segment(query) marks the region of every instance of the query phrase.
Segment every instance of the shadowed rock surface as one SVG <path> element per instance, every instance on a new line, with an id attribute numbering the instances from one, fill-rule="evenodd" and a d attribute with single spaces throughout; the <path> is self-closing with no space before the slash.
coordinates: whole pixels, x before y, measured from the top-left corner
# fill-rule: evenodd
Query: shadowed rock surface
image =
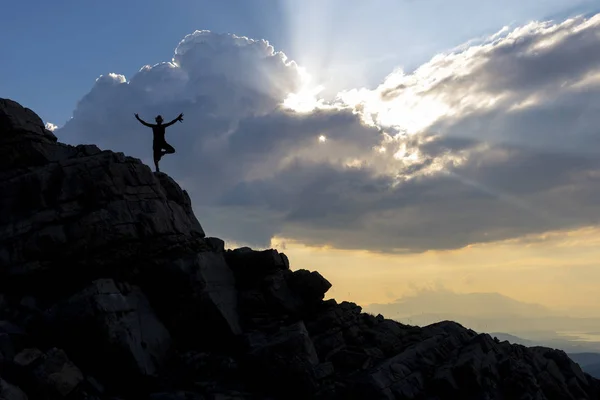
<path id="1" fill-rule="evenodd" d="M 59 399 L 247 400 L 252 399 L 516 399 L 600 399 L 600 382 L 586 374 L 562 352 L 546 348 L 528 348 L 480 334 L 448 320 L 424 327 L 410 326 L 361 312 L 359 305 L 323 299 L 331 284 L 317 272 L 290 269 L 289 258 L 275 250 L 226 249 L 222 239 L 207 237 L 193 213 L 189 196 L 166 174 L 154 173 L 137 159 L 88 145 L 72 146 L 59 143 L 35 113 L 10 100 L 0 98 L 0 400 Z"/>

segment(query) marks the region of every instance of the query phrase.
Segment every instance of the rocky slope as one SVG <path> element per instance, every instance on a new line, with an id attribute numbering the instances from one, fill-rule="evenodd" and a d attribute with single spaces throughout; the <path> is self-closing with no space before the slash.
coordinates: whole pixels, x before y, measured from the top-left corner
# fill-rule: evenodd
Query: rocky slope
<path id="1" fill-rule="evenodd" d="M 447 321 L 420 328 L 363 313 L 357 304 L 323 299 L 331 284 L 317 272 L 290 269 L 288 258 L 275 250 L 255 251 L 248 248 L 225 250 L 223 240 L 207 237 L 193 213 L 187 193 L 165 174 L 156 174 L 136 159 L 88 145 L 74 147 L 59 143 L 35 113 L 10 100 L 0 99 L 0 399 L 222 399 L 600 399 L 600 382 L 587 375 L 561 351 L 512 345 Z"/>

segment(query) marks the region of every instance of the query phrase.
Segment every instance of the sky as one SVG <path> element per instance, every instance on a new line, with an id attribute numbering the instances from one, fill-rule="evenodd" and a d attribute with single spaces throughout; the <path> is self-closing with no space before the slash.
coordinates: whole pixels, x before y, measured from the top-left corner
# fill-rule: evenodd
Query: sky
<path id="1" fill-rule="evenodd" d="M 458 0 L 298 1 L 289 0 L 207 1 L 107 1 L 92 2 L 70 1 L 32 1 L 11 2 L 0 16 L 0 34 L 11 39 L 0 42 L 0 53 L 7 62 L 0 63 L 0 94 L 35 110 L 64 143 L 92 143 L 133 156 L 152 166 L 150 132 L 132 118 L 135 112 L 151 123 L 157 113 L 169 120 L 184 112 L 184 122 L 168 128 L 167 139 L 178 151 L 161 162 L 161 169 L 177 179 L 193 198 L 195 213 L 209 235 L 224 238 L 229 246 L 276 247 L 290 256 L 292 267 L 318 270 L 335 285 L 328 295 L 365 305 L 389 303 L 422 293 L 497 293 L 518 301 L 585 315 L 600 317 L 599 267 L 600 131 L 600 9 L 595 0 L 493 1 Z"/>

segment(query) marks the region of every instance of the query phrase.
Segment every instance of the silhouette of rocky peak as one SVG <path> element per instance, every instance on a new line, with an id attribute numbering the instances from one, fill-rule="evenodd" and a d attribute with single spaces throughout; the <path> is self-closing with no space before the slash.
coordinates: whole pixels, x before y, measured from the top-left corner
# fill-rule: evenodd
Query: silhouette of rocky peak
<path id="1" fill-rule="evenodd" d="M 154 173 L 137 159 L 88 145 L 72 146 L 60 143 L 35 113 L 10 100 L 0 98 L 0 399 L 330 399 L 600 399 L 600 382 L 587 375 L 561 351 L 512 345 L 446 321 L 421 328 L 363 313 L 357 304 L 324 299 L 331 285 L 320 273 L 301 269 L 292 270 L 287 256 L 273 249 L 258 251 L 246 247 L 227 251 L 222 239 L 207 237 L 195 216 L 187 193 L 165 173 Z"/>

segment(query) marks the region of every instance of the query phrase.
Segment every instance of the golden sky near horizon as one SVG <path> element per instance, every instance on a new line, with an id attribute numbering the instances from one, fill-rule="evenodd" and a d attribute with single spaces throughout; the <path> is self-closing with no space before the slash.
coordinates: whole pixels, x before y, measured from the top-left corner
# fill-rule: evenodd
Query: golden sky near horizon
<path id="1" fill-rule="evenodd" d="M 421 289 L 431 289 L 442 288 L 460 293 L 496 292 L 522 302 L 537 303 L 555 310 L 577 307 L 583 315 L 598 316 L 593 309 L 600 309 L 600 291 L 598 285 L 600 274 L 598 263 L 600 252 L 600 228 L 592 227 L 569 231 L 559 231 L 498 242 L 475 244 L 456 250 L 433 251 L 417 254 L 388 254 L 354 250 L 343 250 L 325 247 L 310 247 L 282 238 L 274 238 L 270 245 L 289 256 L 292 269 L 317 270 L 334 285 L 326 297 L 352 301 L 362 306 L 374 303 L 388 303 Z"/>

